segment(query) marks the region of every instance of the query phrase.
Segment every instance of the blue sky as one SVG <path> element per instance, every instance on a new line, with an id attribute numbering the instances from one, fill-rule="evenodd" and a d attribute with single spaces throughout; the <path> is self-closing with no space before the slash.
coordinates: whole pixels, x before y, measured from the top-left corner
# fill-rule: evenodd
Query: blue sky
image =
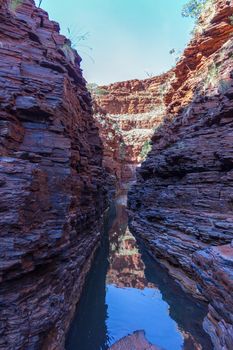
<path id="1" fill-rule="evenodd" d="M 62 33 L 67 35 L 67 28 L 70 28 L 74 43 L 76 42 L 75 37 L 88 32 L 89 34 L 85 41 L 77 43 L 77 50 L 83 59 L 82 67 L 86 81 L 102 84 L 137 78 L 142 79 L 147 77 L 147 73 L 156 75 L 166 71 L 174 64 L 175 58 L 168 52 L 174 48 L 182 51 L 190 39 L 190 33 L 193 27 L 193 20 L 181 17 L 181 10 L 183 5 L 188 0 L 65 0 L 42 0 L 42 7 L 49 12 L 50 18 L 59 22 L 61 27 Z"/>

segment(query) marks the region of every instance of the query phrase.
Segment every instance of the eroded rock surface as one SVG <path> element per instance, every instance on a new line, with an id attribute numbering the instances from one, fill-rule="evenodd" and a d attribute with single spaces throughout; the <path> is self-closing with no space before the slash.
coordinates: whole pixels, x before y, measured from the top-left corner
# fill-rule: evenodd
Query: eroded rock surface
<path id="1" fill-rule="evenodd" d="M 233 14 L 233 2 L 220 0 L 213 2 L 207 16 L 202 17 L 198 31 L 173 71 L 175 75 L 164 97 L 166 108 L 166 116 L 160 129 L 155 132 L 152 138 L 153 148 L 137 175 L 137 183 L 129 192 L 129 205 L 131 209 L 131 228 L 146 241 L 153 254 L 163 262 L 183 287 L 197 297 L 204 297 L 209 303 L 209 313 L 204 323 L 206 330 L 211 336 L 215 349 L 232 349 L 233 302 L 232 297 L 232 270 L 233 248 L 231 244 L 233 237 L 233 217 L 232 213 L 233 181 L 233 62 L 232 54 L 233 48 L 232 34 L 233 30 L 229 17 Z"/>
<path id="2" fill-rule="evenodd" d="M 0 182 L 1 203 L 0 208 L 0 344 L 1 350 L 32 349 L 62 349 L 65 333 L 79 297 L 85 276 L 100 238 L 99 221 L 106 204 L 106 178 L 102 168 L 102 144 L 92 114 L 90 95 L 88 91 L 79 66 L 81 60 L 77 53 L 71 49 L 70 42 L 60 34 L 58 24 L 49 20 L 47 13 L 37 8 L 32 0 L 16 1 L 0 1 Z"/>
<path id="3" fill-rule="evenodd" d="M 232 336 L 233 332 L 233 304 L 232 300 L 233 290 L 233 256 L 232 251 L 233 247 L 229 245 L 219 246 L 211 247 L 206 250 L 196 252 L 193 257 L 193 266 L 200 290 L 211 302 L 209 305 L 209 312 L 204 322 L 204 327 L 207 332 L 211 334 L 213 342 L 217 349 L 231 349 L 233 346 Z"/>
<path id="4" fill-rule="evenodd" d="M 135 180 L 136 169 L 145 158 L 150 148 L 150 140 L 154 132 L 162 122 L 165 109 L 165 104 L 164 97 L 167 90 L 174 75 L 172 70 L 166 74 L 153 78 L 142 81 L 138 80 L 134 80 L 116 83 L 107 86 L 97 87 L 93 91 L 95 118 L 100 130 L 100 135 L 104 145 L 104 165 L 106 169 L 115 179 L 117 187 L 122 187 L 129 182 Z"/>

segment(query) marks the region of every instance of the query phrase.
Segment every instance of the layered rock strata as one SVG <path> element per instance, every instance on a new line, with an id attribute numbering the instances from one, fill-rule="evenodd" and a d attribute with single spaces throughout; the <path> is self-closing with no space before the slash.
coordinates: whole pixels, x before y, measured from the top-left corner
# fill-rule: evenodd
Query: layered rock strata
<path id="1" fill-rule="evenodd" d="M 0 1 L 0 150 L 1 154 L 0 171 L 0 235 L 1 239 L 0 252 L 0 346 L 1 350 L 32 349 L 62 349 L 65 334 L 80 294 L 86 273 L 100 238 L 99 227 L 100 218 L 106 205 L 106 177 L 102 168 L 102 144 L 92 115 L 91 100 L 80 67 L 80 57 L 71 47 L 70 41 L 60 34 L 58 24 L 49 20 L 47 13 L 36 7 L 32 0 L 12 1 Z"/>
<path id="2" fill-rule="evenodd" d="M 150 140 L 155 130 L 161 124 L 165 106 L 164 96 L 173 77 L 173 71 L 158 77 L 144 80 L 145 81 L 134 80 L 117 83 L 92 89 L 93 100 L 94 104 L 95 118 L 100 130 L 100 135 L 104 145 L 104 165 L 106 169 L 115 179 L 117 187 L 121 188 L 129 182 L 135 180 L 136 169 L 145 158 L 150 148 Z"/>
<path id="3" fill-rule="evenodd" d="M 153 255 L 161 260 L 184 288 L 196 296 L 206 299 L 209 303 L 209 313 L 204 322 L 205 329 L 211 336 L 215 349 L 232 349 L 233 345 L 232 331 L 233 319 L 233 303 L 232 299 L 233 285 L 233 248 L 231 244 L 233 237 L 233 217 L 232 213 L 233 181 L 233 49 L 231 17 L 233 13 L 233 1 L 211 1 L 211 11 L 204 13 L 200 20 L 196 34 L 173 71 L 175 75 L 165 96 L 166 115 L 161 126 L 152 136 L 153 148 L 137 174 L 137 184 L 133 186 L 129 194 L 129 206 L 131 210 L 131 229 L 146 241 Z"/>
<path id="4" fill-rule="evenodd" d="M 147 281 L 145 274 L 145 266 L 142 260 L 141 255 L 137 246 L 135 237 L 132 234 L 127 226 L 128 220 L 126 205 L 126 196 L 122 196 L 117 198 L 116 217 L 109 232 L 110 249 L 108 270 L 106 278 L 106 284 L 116 286 L 119 288 L 135 288 L 143 290 L 145 288 L 156 288 L 154 284 Z"/>

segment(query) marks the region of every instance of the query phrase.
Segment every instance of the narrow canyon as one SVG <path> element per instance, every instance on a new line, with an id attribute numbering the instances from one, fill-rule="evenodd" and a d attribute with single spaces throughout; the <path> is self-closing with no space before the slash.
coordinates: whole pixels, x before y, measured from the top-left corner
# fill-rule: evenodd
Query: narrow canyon
<path id="1" fill-rule="evenodd" d="M 59 24 L 49 19 L 49 15 L 32 0 L 0 0 L 0 277 L 0 350 L 106 350 L 151 350 L 155 349 L 176 350 L 233 350 L 233 68 L 233 0 L 212 0 L 201 14 L 190 42 L 172 69 L 162 75 L 142 80 L 135 79 L 103 86 L 86 83 L 80 67 L 81 58 L 68 39 L 60 33 Z M 164 338 L 150 334 L 153 321 L 157 331 L 163 327 Z M 134 319 L 141 319 L 136 328 L 132 325 Z M 158 304 L 151 304 L 154 297 Z"/>

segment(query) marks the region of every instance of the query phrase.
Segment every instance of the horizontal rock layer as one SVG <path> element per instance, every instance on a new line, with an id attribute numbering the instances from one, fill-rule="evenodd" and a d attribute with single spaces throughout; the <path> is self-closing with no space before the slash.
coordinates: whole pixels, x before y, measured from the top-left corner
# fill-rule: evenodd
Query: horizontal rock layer
<path id="1" fill-rule="evenodd" d="M 233 248 L 231 244 L 233 237 L 233 218 L 232 211 L 233 181 L 233 79 L 232 40 L 233 26 L 229 23 L 233 10 L 232 1 L 212 1 L 211 6 L 199 21 L 199 30 L 185 51 L 177 65 L 173 70 L 174 76 L 164 97 L 166 109 L 166 115 L 160 127 L 152 137 L 153 147 L 146 160 L 138 171 L 136 185 L 129 191 L 129 206 L 131 210 L 131 228 L 146 241 L 154 255 L 161 260 L 184 288 L 196 296 L 206 299 L 209 303 L 209 312 L 204 324 L 206 330 L 211 336 L 215 349 L 232 349 L 232 325 L 233 303 L 230 297 L 232 293 L 232 270 Z"/>
<path id="2" fill-rule="evenodd" d="M 0 193 L 1 197 L 0 210 L 0 344 L 1 349 L 63 349 L 64 335 L 79 297 L 84 279 L 100 237 L 99 228 L 100 218 L 106 205 L 106 175 L 102 168 L 102 144 L 92 114 L 90 94 L 87 90 L 79 64 L 81 59 L 71 47 L 70 41 L 60 34 L 58 24 L 49 20 L 47 13 L 37 8 L 32 0 L 26 0 L 18 2 L 9 0 L 0 2 Z"/>
<path id="3" fill-rule="evenodd" d="M 155 130 L 160 126 L 165 108 L 164 96 L 173 77 L 173 70 L 168 73 L 158 77 L 144 80 L 134 80 L 116 83 L 106 86 L 98 87 L 92 89 L 95 117 L 100 130 L 100 135 L 104 145 L 104 164 L 108 172 L 115 177 L 119 187 L 135 179 L 136 169 L 145 158 L 150 148 L 150 140 Z"/>

